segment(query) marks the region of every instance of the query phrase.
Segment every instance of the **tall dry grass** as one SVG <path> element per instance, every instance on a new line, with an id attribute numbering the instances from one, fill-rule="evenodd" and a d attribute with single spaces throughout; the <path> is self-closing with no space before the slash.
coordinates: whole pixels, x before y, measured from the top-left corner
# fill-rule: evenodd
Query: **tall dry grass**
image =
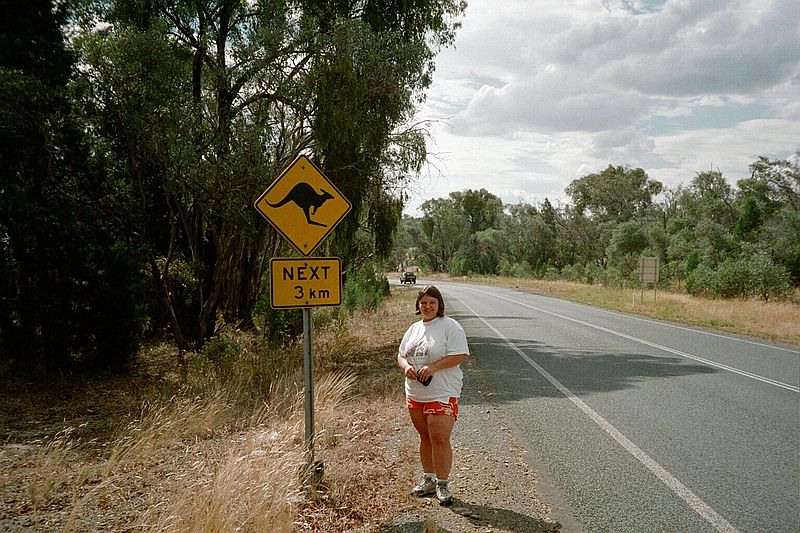
<path id="1" fill-rule="evenodd" d="M 202 396 L 189 397 L 182 395 L 174 396 L 168 402 L 145 401 L 138 417 L 122 428 L 109 447 L 109 452 L 105 467 L 105 475 L 109 476 L 118 469 L 147 463 L 160 450 L 172 444 L 189 440 L 210 438 L 230 421 L 231 403 L 228 391 L 218 389 L 206 397 Z"/>
<path id="2" fill-rule="evenodd" d="M 28 492 L 32 506 L 36 509 L 47 505 L 62 486 L 69 482 L 71 475 L 71 471 L 68 467 L 71 454 L 77 446 L 79 441 L 73 437 L 74 427 L 70 427 L 56 433 L 52 438 L 45 438 L 36 454 L 33 470 L 28 481 Z"/>
<path id="3" fill-rule="evenodd" d="M 269 424 L 241 434 L 232 443 L 228 443 L 222 456 L 193 463 L 193 474 L 187 478 L 185 486 L 168 506 L 166 511 L 147 529 L 167 533 L 251 531 L 256 533 L 289 532 L 293 530 L 298 506 L 302 503 L 309 488 L 302 485 L 306 463 L 302 404 L 295 394 L 295 408 L 288 419 L 274 420 Z M 324 434 L 353 383 L 353 376 L 341 372 L 323 376 L 315 385 L 315 422 Z"/>
<path id="4" fill-rule="evenodd" d="M 43 507 L 63 487 L 68 513 L 60 524 L 62 531 L 96 531 L 134 528 L 143 531 L 294 531 L 301 524 L 314 524 L 315 530 L 334 531 L 344 515 L 351 524 L 392 511 L 390 505 L 371 511 L 376 496 L 354 497 L 351 489 L 366 476 L 372 478 L 385 472 L 383 452 L 371 442 L 387 434 L 385 429 L 374 429 L 382 423 L 392 424 L 389 433 L 395 435 L 402 426 L 379 412 L 365 411 L 360 398 L 392 397 L 381 409 L 403 405 L 393 397 L 403 393 L 393 359 L 400 334 L 413 319 L 413 303 L 392 301 L 387 305 L 400 305 L 409 322 L 398 321 L 395 308 L 378 312 L 378 316 L 366 312 L 322 317 L 314 334 L 315 370 L 315 448 L 332 467 L 326 476 L 325 496 L 315 502 L 307 482 L 305 439 L 302 341 L 272 351 L 256 335 L 228 330 L 217 355 L 194 354 L 185 379 L 176 371 L 159 373 L 172 381 L 143 390 L 145 397 L 128 417 L 121 419 L 111 440 L 93 447 L 94 457 L 73 458 L 79 442 L 69 431 L 43 444 L 29 486 L 31 500 Z M 361 460 L 356 471 L 346 457 L 342 462 L 332 459 L 343 449 Z M 151 350 L 152 357 L 177 360 L 169 350 Z"/>

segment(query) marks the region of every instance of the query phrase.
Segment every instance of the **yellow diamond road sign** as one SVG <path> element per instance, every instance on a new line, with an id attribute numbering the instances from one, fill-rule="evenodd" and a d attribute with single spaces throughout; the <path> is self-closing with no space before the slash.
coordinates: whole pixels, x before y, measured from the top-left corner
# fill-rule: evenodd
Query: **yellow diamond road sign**
<path id="1" fill-rule="evenodd" d="M 270 260 L 270 304 L 272 308 L 277 309 L 329 306 L 337 306 L 341 304 L 341 262 L 339 257 L 326 257 L 324 258 L 274 258 Z"/>
<path id="2" fill-rule="evenodd" d="M 351 209 L 351 204 L 327 177 L 305 156 L 301 155 L 287 168 L 255 202 L 255 208 L 302 254 L 306 256 L 311 254 Z"/>

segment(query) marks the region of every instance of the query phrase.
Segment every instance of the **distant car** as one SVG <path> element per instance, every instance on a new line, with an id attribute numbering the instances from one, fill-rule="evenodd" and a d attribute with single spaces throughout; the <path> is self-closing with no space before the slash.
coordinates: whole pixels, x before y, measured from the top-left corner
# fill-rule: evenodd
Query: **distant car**
<path id="1" fill-rule="evenodd" d="M 416 284 L 416 274 L 413 272 L 404 272 L 401 276 L 400 278 L 401 284 L 409 283 L 412 284 Z"/>

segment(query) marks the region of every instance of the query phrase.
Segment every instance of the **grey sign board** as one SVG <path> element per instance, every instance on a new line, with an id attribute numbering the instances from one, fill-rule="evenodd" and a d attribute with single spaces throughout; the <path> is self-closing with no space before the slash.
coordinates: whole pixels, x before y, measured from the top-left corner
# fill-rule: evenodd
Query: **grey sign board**
<path id="1" fill-rule="evenodd" d="M 657 283 L 659 278 L 659 262 L 658 257 L 642 257 L 640 260 L 640 283 Z"/>

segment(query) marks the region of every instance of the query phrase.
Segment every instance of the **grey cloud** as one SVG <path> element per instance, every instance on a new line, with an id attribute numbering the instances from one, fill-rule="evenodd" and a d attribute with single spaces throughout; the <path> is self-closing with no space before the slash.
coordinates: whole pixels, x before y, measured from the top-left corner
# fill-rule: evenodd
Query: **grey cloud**
<path id="1" fill-rule="evenodd" d="M 635 89 L 651 95 L 690 96 L 708 94 L 748 94 L 784 81 L 794 73 L 800 63 L 800 25 L 797 18 L 799 11 L 796 0 L 779 0 L 746 6 L 738 3 L 698 1 L 668 2 L 661 11 L 653 15 L 625 17 L 607 17 L 591 23 L 575 27 L 553 38 L 544 50 L 550 59 L 582 69 L 607 83 Z"/>
<path id="2" fill-rule="evenodd" d="M 637 163 L 651 154 L 655 148 L 655 140 L 651 137 L 642 134 L 634 129 L 628 129 L 599 132 L 593 136 L 590 155 L 599 159 L 611 161 L 618 164 L 625 163 Z"/>
<path id="3" fill-rule="evenodd" d="M 468 135 L 501 134 L 516 130 L 542 129 L 552 131 L 600 131 L 626 124 L 632 124 L 652 106 L 652 101 L 635 92 L 583 81 L 578 72 L 544 72 L 527 80 L 513 83 L 499 89 L 484 86 L 472 100 L 465 111 L 455 116 L 450 122 L 455 134 Z"/>

